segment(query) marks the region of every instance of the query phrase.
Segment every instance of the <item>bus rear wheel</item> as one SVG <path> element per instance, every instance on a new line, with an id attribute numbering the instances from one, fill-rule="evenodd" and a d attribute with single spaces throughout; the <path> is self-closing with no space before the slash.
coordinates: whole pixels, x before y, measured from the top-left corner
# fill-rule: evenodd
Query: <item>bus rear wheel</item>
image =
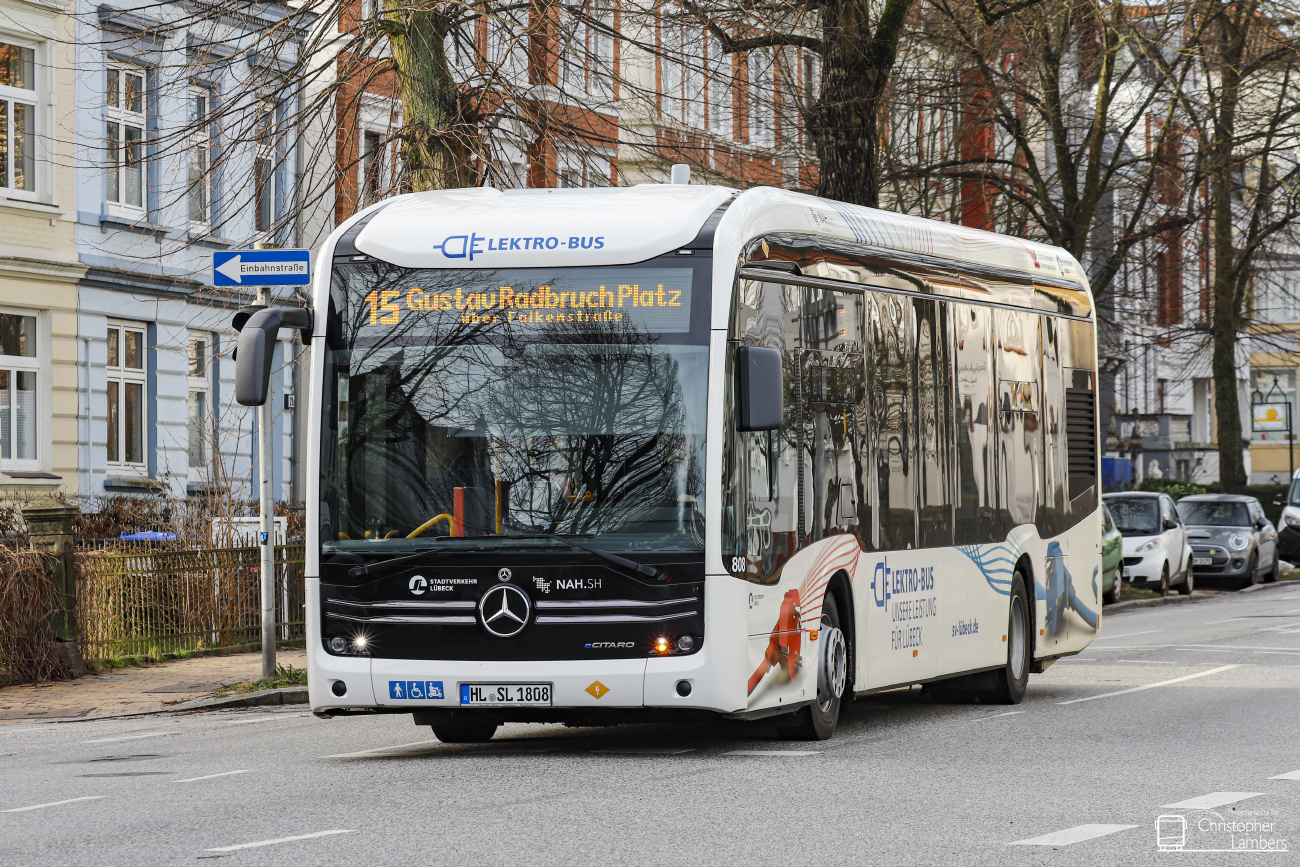
<path id="1" fill-rule="evenodd" d="M 847 658 L 847 645 L 840 630 L 840 619 L 835 598 L 828 593 L 824 598 L 820 626 L 822 633 L 818 646 L 819 675 L 829 683 L 826 697 L 819 696 L 811 703 L 788 717 L 789 722 L 784 722 L 777 727 L 778 736 L 784 740 L 827 740 L 834 734 L 841 708 L 843 692 L 846 686 Z M 822 664 L 829 666 L 830 671 L 821 671 Z"/>
<path id="2" fill-rule="evenodd" d="M 485 743 L 490 741 L 498 727 L 496 723 L 483 723 L 481 724 L 463 724 L 435 725 L 431 726 L 433 733 L 438 740 L 447 743 Z"/>
<path id="3" fill-rule="evenodd" d="M 1025 578 L 1021 570 L 1017 569 L 1013 578 L 1010 597 L 1008 631 L 1007 635 L 1008 651 L 1008 660 L 1005 668 L 987 673 L 987 685 L 982 684 L 977 694 L 983 704 L 1019 704 L 1026 693 L 1030 666 L 1032 620 L 1030 616 Z"/>

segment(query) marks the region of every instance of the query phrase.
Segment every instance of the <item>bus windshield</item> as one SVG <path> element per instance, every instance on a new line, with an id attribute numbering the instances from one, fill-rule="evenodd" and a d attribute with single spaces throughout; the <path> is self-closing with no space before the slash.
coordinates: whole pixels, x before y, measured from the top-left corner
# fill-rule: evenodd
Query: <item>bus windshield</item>
<path id="1" fill-rule="evenodd" d="M 398 555 L 431 547 L 512 546 L 511 535 L 572 534 L 601 549 L 702 552 L 708 321 L 707 268 L 670 259 L 636 266 L 493 270 L 413 270 L 372 263 L 336 267 L 326 365 L 321 472 L 322 553 Z"/>

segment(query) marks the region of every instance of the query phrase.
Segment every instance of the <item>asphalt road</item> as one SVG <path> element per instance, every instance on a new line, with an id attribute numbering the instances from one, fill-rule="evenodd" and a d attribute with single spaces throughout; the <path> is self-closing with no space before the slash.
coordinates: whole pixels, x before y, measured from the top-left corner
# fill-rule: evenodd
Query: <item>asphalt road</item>
<path id="1" fill-rule="evenodd" d="M 1179 605 L 1105 615 L 1102 637 L 1084 654 L 1031 678 L 1028 696 L 1020 706 L 937 705 L 912 689 L 852 702 L 834 740 L 817 744 L 782 743 L 769 725 L 722 722 L 707 726 L 568 729 L 558 726 L 508 726 L 487 746 L 443 746 L 404 716 L 318 720 L 300 708 L 52 724 L 0 725 L 0 865 L 169 865 L 218 856 L 232 864 L 685 865 L 838 863 L 847 864 L 1149 864 L 1175 859 L 1196 864 L 1294 863 L 1300 832 L 1300 585 Z M 1168 842 L 1182 841 L 1182 856 L 1157 851 L 1159 817 Z M 1231 852 L 1242 845 L 1288 849 L 1272 854 Z"/>

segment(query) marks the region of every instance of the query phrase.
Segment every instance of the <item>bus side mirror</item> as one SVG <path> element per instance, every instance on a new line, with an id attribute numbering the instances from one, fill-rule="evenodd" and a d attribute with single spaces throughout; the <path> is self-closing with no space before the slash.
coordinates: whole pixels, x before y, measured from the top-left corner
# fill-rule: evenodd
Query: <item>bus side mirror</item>
<path id="1" fill-rule="evenodd" d="M 770 431 L 780 428 L 783 415 L 783 389 L 781 356 L 778 350 L 765 347 L 742 346 L 737 349 L 735 360 L 737 419 L 737 430 L 742 431 Z"/>
<path id="2" fill-rule="evenodd" d="M 281 327 L 297 328 L 309 335 L 312 327 L 311 311 L 305 308 L 287 307 L 268 307 L 254 312 L 235 326 L 239 329 L 238 350 L 236 360 L 235 392 L 237 403 L 247 406 L 258 406 L 264 404 L 267 398 L 276 337 Z"/>

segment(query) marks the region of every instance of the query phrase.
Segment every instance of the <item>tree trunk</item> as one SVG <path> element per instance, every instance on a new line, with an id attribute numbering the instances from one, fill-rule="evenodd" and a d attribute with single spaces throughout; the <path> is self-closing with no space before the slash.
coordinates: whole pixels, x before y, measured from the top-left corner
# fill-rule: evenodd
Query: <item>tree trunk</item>
<path id="1" fill-rule="evenodd" d="M 1243 458 L 1243 442 L 1237 384 L 1236 348 L 1243 326 L 1243 299 L 1238 272 L 1243 266 L 1235 248 L 1233 179 L 1237 166 L 1237 155 L 1234 151 L 1241 84 L 1239 63 L 1243 42 L 1234 24 L 1222 8 L 1212 3 L 1211 8 L 1218 12 L 1218 20 L 1206 27 L 1206 37 L 1212 41 L 1207 53 L 1220 78 L 1219 99 L 1213 114 L 1213 137 L 1205 148 L 1213 253 L 1212 273 L 1211 366 L 1215 397 L 1221 492 L 1241 493 L 1247 482 Z"/>
<path id="2" fill-rule="evenodd" d="M 452 75 L 445 51 L 446 37 L 455 23 L 455 15 L 461 7 L 451 7 L 450 15 L 438 3 L 402 4 L 387 0 L 384 23 L 389 39 L 402 105 L 401 158 L 413 192 L 473 186 L 478 178 L 473 162 L 475 128 L 464 121 L 459 89 Z"/>
<path id="3" fill-rule="evenodd" d="M 880 125 L 890 74 L 897 55 L 897 46 L 912 0 L 885 0 L 873 33 L 870 13 L 874 4 L 864 0 L 832 0 L 820 6 L 823 22 L 822 70 L 820 95 L 808 118 L 807 128 L 819 161 L 818 196 L 870 207 L 879 206 L 880 186 Z"/>

